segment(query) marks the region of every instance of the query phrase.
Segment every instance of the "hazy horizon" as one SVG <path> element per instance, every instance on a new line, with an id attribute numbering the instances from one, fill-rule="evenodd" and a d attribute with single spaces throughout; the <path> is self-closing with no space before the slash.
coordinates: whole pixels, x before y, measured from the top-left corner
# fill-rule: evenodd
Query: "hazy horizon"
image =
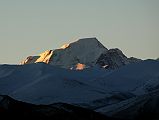
<path id="1" fill-rule="evenodd" d="M 36 0 L 0 0 L 0 53 L 1 57 L 0 60 L 0 64 L 16 64 L 30 55 L 37 55 L 46 50 L 58 48 L 62 46 L 63 44 L 72 42 L 82 38 L 92 37 L 96 37 L 103 45 L 109 49 L 112 48 L 118 48 L 122 50 L 124 54 L 130 57 L 132 56 L 137 58 L 146 59 L 150 58 L 155 59 L 159 57 L 159 0 L 92 0 Z"/>

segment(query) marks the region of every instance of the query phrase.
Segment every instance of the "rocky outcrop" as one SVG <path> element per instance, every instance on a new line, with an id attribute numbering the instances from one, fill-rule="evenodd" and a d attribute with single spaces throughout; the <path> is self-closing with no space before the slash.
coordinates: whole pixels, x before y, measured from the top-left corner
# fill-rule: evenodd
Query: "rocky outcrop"
<path id="1" fill-rule="evenodd" d="M 35 62 L 35 63 L 39 62 L 43 62 L 48 64 L 50 61 L 51 55 L 52 57 L 53 51 L 52 50 L 48 50 L 40 54 L 40 56 Z"/>
<path id="2" fill-rule="evenodd" d="M 26 64 L 30 64 L 39 62 L 43 62 L 48 64 L 50 61 L 51 55 L 52 57 L 53 51 L 51 50 L 46 50 L 46 51 L 42 53 L 38 56 L 30 56 L 26 58 L 27 59 L 23 61 L 19 64 L 23 65 Z"/>
<path id="3" fill-rule="evenodd" d="M 40 56 L 30 56 L 28 57 L 24 60 L 20 62 L 20 65 L 29 64 L 35 63 L 36 61 Z"/>
<path id="4" fill-rule="evenodd" d="M 102 54 L 101 55 L 98 59 L 96 63 L 98 65 L 104 68 L 106 68 L 115 69 L 128 64 L 132 63 L 136 63 L 142 61 L 141 59 L 133 58 L 135 57 L 128 58 L 124 55 L 122 51 L 117 48 L 113 49 L 110 49 L 104 53 Z"/>
<path id="5" fill-rule="evenodd" d="M 131 58 L 128 58 L 129 63 L 134 63 L 141 62 L 143 60 L 133 57 L 129 57 Z"/>
<path id="6" fill-rule="evenodd" d="M 129 60 L 128 59 L 122 52 L 122 51 L 116 48 L 117 49 L 111 49 L 106 52 L 102 54 L 101 55 L 97 61 L 96 64 L 100 66 L 107 66 L 104 68 L 109 68 L 114 69 L 118 68 L 124 65 L 129 64 Z"/>

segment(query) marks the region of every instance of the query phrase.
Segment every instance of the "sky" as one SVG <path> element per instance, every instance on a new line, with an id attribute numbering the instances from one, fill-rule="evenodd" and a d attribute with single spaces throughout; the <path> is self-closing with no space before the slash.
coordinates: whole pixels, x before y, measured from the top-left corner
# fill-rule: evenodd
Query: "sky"
<path id="1" fill-rule="evenodd" d="M 109 49 L 112 48 L 118 48 L 122 50 L 124 54 L 130 57 L 132 56 L 137 58 L 146 59 L 150 58 L 155 59 L 159 57 L 159 0 L 0 0 L 0 64 L 18 64 L 28 56 L 33 55 L 37 55 L 46 50 L 58 48 L 67 43 L 75 41 L 81 38 L 92 37 L 96 37 L 103 45 Z"/>

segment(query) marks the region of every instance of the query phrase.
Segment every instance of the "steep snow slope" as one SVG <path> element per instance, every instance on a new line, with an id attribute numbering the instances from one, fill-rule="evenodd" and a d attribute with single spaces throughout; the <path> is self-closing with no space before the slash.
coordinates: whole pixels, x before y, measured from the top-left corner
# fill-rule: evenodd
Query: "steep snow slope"
<path id="1" fill-rule="evenodd" d="M 119 70 L 110 71 L 96 67 L 90 69 L 86 69 L 82 71 L 78 71 L 70 70 L 65 69 L 56 67 L 42 63 L 30 64 L 21 66 L 3 65 L 0 66 L 0 94 L 4 94 L 9 95 L 16 99 L 28 102 L 39 104 L 47 104 L 55 102 L 75 103 L 78 104 L 84 103 L 91 106 L 98 107 L 109 104 L 116 103 L 134 96 L 135 95 L 139 96 L 140 95 L 146 94 L 158 88 L 159 84 L 159 62 L 152 60 L 148 60 L 141 62 L 137 63 L 128 65 L 118 69 Z M 101 104 L 97 102 L 106 101 Z"/>
<path id="2" fill-rule="evenodd" d="M 107 51 L 107 49 L 95 38 L 88 38 L 84 39 L 81 39 L 75 42 L 71 43 L 70 43 L 68 47 L 64 49 L 60 49 L 54 50 L 52 58 L 50 61 L 51 66 L 52 65 L 56 65 L 61 66 L 65 68 L 70 68 L 79 63 L 85 64 L 89 66 L 94 65 L 97 59 L 103 52 Z"/>

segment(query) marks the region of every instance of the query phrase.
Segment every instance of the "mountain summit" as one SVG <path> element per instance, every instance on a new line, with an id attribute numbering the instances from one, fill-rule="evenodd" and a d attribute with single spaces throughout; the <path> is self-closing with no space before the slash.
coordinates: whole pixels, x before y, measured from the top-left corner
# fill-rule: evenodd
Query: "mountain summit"
<path id="1" fill-rule="evenodd" d="M 20 63 L 23 64 L 28 64 L 32 63 L 43 62 L 52 65 L 62 67 L 62 68 L 73 69 L 81 70 L 81 69 L 94 66 L 97 65 L 101 67 L 108 68 L 117 68 L 123 65 L 125 65 L 131 63 L 132 61 L 123 54 L 121 50 L 117 49 L 111 49 L 109 50 L 100 43 L 97 39 L 98 38 L 82 38 L 84 39 L 80 39 L 75 42 L 68 44 L 63 45 L 61 48 L 53 50 L 48 50 L 42 53 L 38 56 L 32 56 L 26 57 L 28 58 Z M 133 62 L 139 60 L 134 59 L 133 58 Z"/>

